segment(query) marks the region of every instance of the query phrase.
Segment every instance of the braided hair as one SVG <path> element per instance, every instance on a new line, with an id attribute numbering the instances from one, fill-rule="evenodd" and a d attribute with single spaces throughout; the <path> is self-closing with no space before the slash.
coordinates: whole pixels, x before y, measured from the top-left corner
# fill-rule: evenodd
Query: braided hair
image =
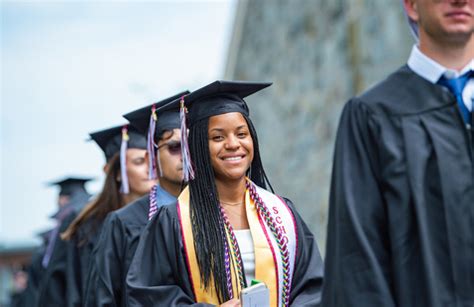
<path id="1" fill-rule="evenodd" d="M 219 200 L 215 179 L 215 175 L 211 163 L 208 139 L 208 133 L 209 117 L 194 123 L 189 134 L 189 147 L 195 172 L 195 179 L 189 182 L 190 196 L 190 211 L 195 250 L 200 271 L 200 277 L 206 289 L 215 288 L 220 303 L 227 301 L 232 297 L 228 292 L 225 265 L 225 254 L 226 238 L 224 224 L 220 213 Z M 247 122 L 253 142 L 254 152 L 254 157 L 247 174 L 254 183 L 261 187 L 273 190 L 263 168 L 260 155 L 256 131 L 250 119 L 246 115 L 242 114 Z M 214 285 L 210 285 L 212 277 Z"/>

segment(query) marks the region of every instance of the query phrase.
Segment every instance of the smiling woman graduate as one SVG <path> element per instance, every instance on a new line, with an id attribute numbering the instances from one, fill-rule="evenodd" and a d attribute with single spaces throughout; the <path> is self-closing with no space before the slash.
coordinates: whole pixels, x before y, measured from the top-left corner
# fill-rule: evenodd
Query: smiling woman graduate
<path id="1" fill-rule="evenodd" d="M 254 279 L 264 282 L 269 289 L 271 306 L 307 305 L 318 306 L 320 301 L 323 265 L 316 242 L 313 236 L 291 202 L 268 191 L 271 187 L 262 165 L 256 132 L 249 117 L 249 110 L 243 98 L 271 85 L 267 83 L 216 81 L 170 104 L 170 108 L 181 103 L 181 123 L 184 177 L 190 182 L 174 204 L 161 207 L 145 229 L 127 275 L 127 288 L 130 306 L 214 305 L 235 306 L 239 304 L 239 293 Z M 186 132 L 189 127 L 189 140 Z"/>

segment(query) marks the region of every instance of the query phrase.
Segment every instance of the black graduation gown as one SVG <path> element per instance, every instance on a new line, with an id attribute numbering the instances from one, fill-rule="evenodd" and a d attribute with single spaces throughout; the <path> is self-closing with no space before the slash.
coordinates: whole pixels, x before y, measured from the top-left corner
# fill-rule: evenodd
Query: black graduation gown
<path id="1" fill-rule="evenodd" d="M 137 246 L 141 232 L 148 222 L 149 200 L 149 194 L 122 208 L 110 213 L 103 225 L 102 232 L 93 253 L 92 260 L 90 264 L 88 276 L 88 283 L 84 301 L 86 306 L 126 306 L 125 287 L 125 278 Z"/>
<path id="2" fill-rule="evenodd" d="M 39 306 L 83 306 L 82 301 L 86 283 L 86 279 L 92 252 L 100 232 L 100 223 L 94 226 L 89 222 L 78 229 L 78 233 L 69 241 L 60 240 L 57 244 L 58 250 L 56 253 L 56 247 L 50 262 L 46 271 L 38 301 Z M 61 232 L 65 231 L 70 224 L 75 219 L 76 214 L 71 214 L 65 222 L 64 228 Z M 85 233 L 89 233 L 88 240 L 84 242 L 83 239 Z"/>
<path id="3" fill-rule="evenodd" d="M 144 230 L 127 276 L 127 293 L 129 301 L 128 306 L 180 306 L 184 305 L 205 306 L 210 305 L 195 302 L 186 262 L 177 211 L 177 204 L 162 206 Z M 322 286 L 323 264 L 315 239 L 309 229 L 295 210 L 291 202 L 287 201 L 296 219 L 298 235 L 298 244 L 297 257 L 293 279 L 290 303 L 294 306 L 319 306 Z"/>
<path id="4" fill-rule="evenodd" d="M 22 292 L 14 292 L 10 294 L 10 304 L 7 306 L 12 307 L 17 307 L 28 306 L 23 303 L 23 299 L 24 297 L 22 295 L 24 291 L 20 291 Z"/>
<path id="5" fill-rule="evenodd" d="M 442 306 L 474 306 L 474 217 L 473 150 L 471 137 L 463 122 L 454 97 L 447 89 L 424 80 L 405 65 L 378 85 L 347 103 L 342 114 L 336 142 L 330 198 L 323 306 Z"/>
<path id="6" fill-rule="evenodd" d="M 67 243 L 60 238 L 60 234 L 66 230 L 75 218 L 88 202 L 89 202 L 91 195 L 81 189 L 74 192 L 71 196 L 69 203 L 58 211 L 53 217 L 59 219 L 59 228 L 54 239 L 54 244 L 50 259 L 47 267 L 43 273 L 38 288 L 37 306 L 62 305 L 63 301 L 60 299 L 64 297 L 65 285 L 64 273 L 66 266 Z"/>
<path id="7" fill-rule="evenodd" d="M 97 242 L 103 224 L 100 220 L 94 223 L 88 221 L 78 230 L 78 234 L 68 243 L 68 247 L 66 271 L 66 284 L 67 282 L 65 301 L 67 306 L 84 306 L 83 302 L 85 292 L 87 285 L 87 279 L 90 263 L 92 260 L 93 250 Z M 86 241 L 83 240 L 87 237 Z"/>
<path id="8" fill-rule="evenodd" d="M 66 280 L 67 256 L 70 243 L 61 239 L 59 235 L 66 230 L 78 214 L 77 212 L 72 212 L 61 223 L 52 254 L 48 265 L 44 272 L 43 276 L 40 283 L 37 306 L 66 306 L 65 302 L 66 288 Z"/>

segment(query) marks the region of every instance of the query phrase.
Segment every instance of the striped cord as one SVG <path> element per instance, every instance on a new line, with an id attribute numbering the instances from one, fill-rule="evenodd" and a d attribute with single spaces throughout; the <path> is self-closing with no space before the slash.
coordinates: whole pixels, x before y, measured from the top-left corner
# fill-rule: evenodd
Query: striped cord
<path id="1" fill-rule="evenodd" d="M 228 240 L 224 239 L 224 256 L 226 277 L 227 289 L 229 296 L 230 299 L 234 298 L 233 293 L 232 278 L 231 274 L 230 263 L 231 261 L 229 251 L 229 247 Z M 220 227 L 222 237 L 226 239 L 225 231 L 226 230 L 221 228 L 223 227 Z M 222 208 L 221 209 L 221 213 L 223 213 Z M 225 224 L 224 227 L 226 227 Z"/>
<path id="2" fill-rule="evenodd" d="M 149 203 L 150 201 L 148 216 L 148 220 L 151 220 L 154 215 L 157 211 L 158 210 L 157 199 L 157 190 L 158 186 L 157 184 L 152 187 L 152 188 L 149 195 Z"/>
<path id="3" fill-rule="evenodd" d="M 282 301 L 282 306 L 289 306 L 290 295 L 291 287 L 291 275 L 289 253 L 287 242 L 284 238 L 283 234 L 280 228 L 277 227 L 275 222 L 268 209 L 258 194 L 254 185 L 247 181 L 247 187 L 249 190 L 250 196 L 256 205 L 257 211 L 260 216 L 266 223 L 269 227 L 271 231 L 277 242 L 282 260 L 283 270 L 283 278 Z"/>
<path id="4" fill-rule="evenodd" d="M 240 250 L 237 239 L 234 232 L 233 228 L 230 223 L 221 205 L 220 207 L 221 215 L 223 219 L 226 231 L 229 235 L 232 255 L 236 262 L 236 269 L 239 282 L 241 289 L 245 289 L 247 285 L 244 276 L 244 270 L 243 263 Z M 230 281 L 230 287 L 232 284 Z M 229 276 L 227 278 L 229 281 Z M 227 263 L 227 258 L 226 261 Z M 230 263 L 230 258 L 229 261 Z"/>

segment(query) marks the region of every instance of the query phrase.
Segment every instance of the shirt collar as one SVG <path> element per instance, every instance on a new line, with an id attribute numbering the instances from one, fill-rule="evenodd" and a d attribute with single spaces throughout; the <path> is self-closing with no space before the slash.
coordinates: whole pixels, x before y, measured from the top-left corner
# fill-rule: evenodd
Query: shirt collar
<path id="1" fill-rule="evenodd" d="M 158 184 L 157 187 L 156 194 L 158 205 L 159 206 L 170 204 L 176 201 L 177 198 L 165 190 Z"/>
<path id="2" fill-rule="evenodd" d="M 410 68 L 416 73 L 425 79 L 432 83 L 436 83 L 444 75 L 447 79 L 455 78 L 461 75 L 470 70 L 474 70 L 474 59 L 473 59 L 459 72 L 455 70 L 449 69 L 443 66 L 427 56 L 420 51 L 417 45 L 414 45 L 407 63 Z"/>
<path id="3" fill-rule="evenodd" d="M 474 57 L 467 66 L 466 64 L 466 67 L 462 70 L 460 74 L 462 75 L 463 74 L 469 71 L 474 71 Z"/>

